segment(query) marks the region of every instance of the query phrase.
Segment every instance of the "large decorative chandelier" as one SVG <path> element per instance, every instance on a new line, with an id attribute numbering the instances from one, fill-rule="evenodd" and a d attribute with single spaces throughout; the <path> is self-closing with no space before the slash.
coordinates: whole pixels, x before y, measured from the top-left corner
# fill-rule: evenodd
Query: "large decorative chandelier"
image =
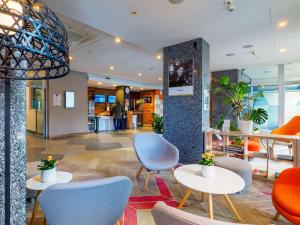
<path id="1" fill-rule="evenodd" d="M 69 50 L 67 40 L 67 33 L 60 19 L 40 0 L 0 0 L 0 78 L 20 80 L 42 80 L 53 79 L 65 76 L 69 73 Z"/>

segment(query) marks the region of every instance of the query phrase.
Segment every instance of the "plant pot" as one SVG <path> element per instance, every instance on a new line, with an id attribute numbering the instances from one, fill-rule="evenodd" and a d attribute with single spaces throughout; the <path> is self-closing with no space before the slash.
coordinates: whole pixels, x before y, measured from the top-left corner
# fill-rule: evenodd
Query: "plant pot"
<path id="1" fill-rule="evenodd" d="M 213 166 L 208 166 L 202 165 L 201 173 L 203 177 L 210 178 L 214 177 L 215 173 L 215 167 Z"/>
<path id="2" fill-rule="evenodd" d="M 248 121 L 244 120 L 238 120 L 238 122 L 239 128 L 241 133 L 246 134 L 252 134 L 253 130 L 253 121 L 251 120 Z"/>
<path id="3" fill-rule="evenodd" d="M 52 168 L 54 169 L 44 170 L 42 170 L 41 173 L 41 181 L 44 183 L 48 183 L 55 182 L 56 180 L 56 168 Z"/>

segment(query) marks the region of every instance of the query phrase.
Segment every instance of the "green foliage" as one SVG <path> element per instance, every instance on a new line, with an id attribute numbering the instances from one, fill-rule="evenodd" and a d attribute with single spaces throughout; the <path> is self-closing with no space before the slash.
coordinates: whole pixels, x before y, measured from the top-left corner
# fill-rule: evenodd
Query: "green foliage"
<path id="1" fill-rule="evenodd" d="M 41 159 L 41 163 L 42 164 L 38 165 L 38 170 L 49 170 L 55 168 L 57 164 L 57 160 L 53 159 L 47 160 L 49 159 L 43 159 L 42 161 Z"/>
<path id="2" fill-rule="evenodd" d="M 260 98 L 264 96 L 262 91 L 259 92 L 251 96 L 250 93 L 250 87 L 247 83 L 243 82 L 236 82 L 238 83 L 231 82 L 229 76 L 222 76 L 218 81 L 217 86 L 212 91 L 213 94 L 221 94 L 222 98 L 224 104 L 230 104 L 232 107 L 231 111 L 237 119 L 249 120 L 253 120 L 253 122 L 260 125 L 266 122 L 268 118 L 268 114 L 265 110 L 261 108 L 255 109 L 255 104 Z"/>
<path id="3" fill-rule="evenodd" d="M 163 116 L 160 116 L 154 113 L 153 114 L 153 120 L 152 127 L 154 132 L 158 134 L 163 134 Z"/>
<path id="4" fill-rule="evenodd" d="M 224 117 L 222 116 L 221 115 L 218 119 L 216 127 L 217 129 L 221 130 L 223 126 L 224 122 Z"/>

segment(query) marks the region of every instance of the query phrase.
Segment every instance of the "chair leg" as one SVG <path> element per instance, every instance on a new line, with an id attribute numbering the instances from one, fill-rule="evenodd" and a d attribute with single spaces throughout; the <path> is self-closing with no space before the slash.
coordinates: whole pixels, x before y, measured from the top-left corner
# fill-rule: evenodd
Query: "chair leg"
<path id="1" fill-rule="evenodd" d="M 136 177 L 137 179 L 140 175 L 143 169 L 143 167 L 142 165 L 139 169 L 137 175 L 136 173 Z"/>
<path id="2" fill-rule="evenodd" d="M 274 221 L 278 221 L 280 216 L 279 212 L 276 212 L 276 214 L 273 219 Z"/>
<path id="3" fill-rule="evenodd" d="M 145 181 L 144 188 L 144 192 L 148 191 L 148 187 L 150 176 L 150 171 L 148 171 L 146 172 Z"/>

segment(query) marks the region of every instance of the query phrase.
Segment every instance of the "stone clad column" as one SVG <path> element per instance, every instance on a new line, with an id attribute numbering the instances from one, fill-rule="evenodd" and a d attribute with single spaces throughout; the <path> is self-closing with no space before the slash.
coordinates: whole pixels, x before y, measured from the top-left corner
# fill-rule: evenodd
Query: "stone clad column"
<path id="1" fill-rule="evenodd" d="M 25 81 L 20 81 L 12 80 L 5 84 L 5 80 L 0 79 L 0 159 L 0 224 L 8 224 L 8 220 L 12 225 L 22 225 L 26 224 L 26 191 L 25 184 L 26 170 L 25 147 L 26 147 L 25 130 L 26 121 L 25 96 L 26 86 Z M 5 139 L 8 130 L 6 126 L 6 122 L 7 118 L 5 117 L 7 101 L 8 97 L 10 102 L 10 139 Z M 7 144 L 10 144 L 10 151 L 7 151 Z"/>
<path id="2" fill-rule="evenodd" d="M 209 105 L 205 105 L 204 101 L 209 104 L 210 75 L 209 70 L 209 44 L 204 40 L 200 38 L 198 39 L 175 45 L 164 48 L 164 129 L 164 137 L 173 144 L 180 150 L 180 162 L 185 163 L 198 163 L 204 146 L 204 130 L 209 127 Z M 186 59 L 194 59 L 194 82 L 193 95 L 187 96 L 169 96 L 168 90 L 169 86 L 169 64 L 170 60 L 183 60 Z"/>

